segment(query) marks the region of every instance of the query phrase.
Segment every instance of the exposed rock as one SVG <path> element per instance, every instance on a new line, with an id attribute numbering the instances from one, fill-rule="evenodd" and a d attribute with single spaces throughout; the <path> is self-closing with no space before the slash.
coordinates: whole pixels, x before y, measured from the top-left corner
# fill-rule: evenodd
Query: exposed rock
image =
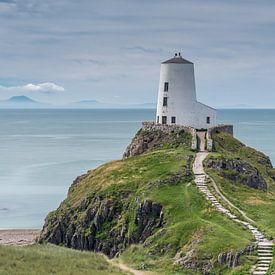
<path id="1" fill-rule="evenodd" d="M 196 252 L 196 247 L 200 242 L 203 234 L 204 233 L 200 230 L 195 233 L 195 234 L 192 241 L 188 246 L 186 254 L 185 252 L 184 254 L 181 250 L 177 252 L 177 253 L 174 258 L 174 264 L 182 266 L 187 269 L 190 269 L 194 271 L 198 271 L 201 270 L 203 275 L 208 275 L 213 266 L 212 265 L 211 261 L 211 257 L 202 259 L 198 259 Z"/>
<path id="2" fill-rule="evenodd" d="M 162 226 L 163 222 L 163 216 L 162 207 L 160 204 L 153 202 L 149 200 L 146 200 L 142 203 L 141 203 L 137 211 L 137 214 L 135 220 L 135 224 L 137 225 L 137 229 L 135 234 L 131 237 L 131 241 L 132 243 L 136 243 L 140 242 L 142 243 L 152 234 L 154 229 Z"/>
<path id="3" fill-rule="evenodd" d="M 224 252 L 219 254 L 218 257 L 218 263 L 222 265 L 226 265 L 225 264 L 230 268 L 234 268 L 240 264 L 240 257 L 244 255 L 250 255 L 252 251 L 256 250 L 255 249 L 255 246 L 247 246 L 246 248 L 235 253 L 231 251 L 229 252 Z"/>
<path id="4" fill-rule="evenodd" d="M 195 135 L 195 130 L 189 127 L 174 125 L 163 125 L 151 123 L 143 123 L 143 127 L 139 130 L 133 139 L 131 143 L 127 148 L 123 156 L 125 158 L 142 154 L 143 153 L 154 148 L 160 148 L 165 146 L 174 147 L 184 144 L 191 148 L 192 135 Z"/>
<path id="5" fill-rule="evenodd" d="M 59 245 L 61 244 L 75 249 L 86 250 L 91 250 L 104 253 L 110 257 L 113 257 L 122 251 L 128 245 L 134 243 L 142 243 L 152 234 L 155 229 L 162 227 L 164 218 L 161 204 L 149 200 L 145 200 L 137 207 L 135 221 L 136 229 L 130 233 L 128 231 L 128 221 L 121 220 L 122 204 L 118 202 L 100 198 L 95 198 L 87 207 L 84 211 L 78 212 L 80 208 L 77 209 L 69 215 L 58 216 L 50 215 L 47 218 L 40 237 L 40 242 L 45 241 Z M 82 204 L 85 205 L 87 201 Z"/>
<path id="6" fill-rule="evenodd" d="M 260 174 L 257 168 L 252 166 L 243 160 L 239 159 L 216 158 L 212 157 L 205 161 L 204 165 L 209 168 L 216 170 L 219 174 L 221 176 L 235 183 L 240 183 L 256 189 L 265 190 L 267 189 L 267 185 L 264 179 Z"/>

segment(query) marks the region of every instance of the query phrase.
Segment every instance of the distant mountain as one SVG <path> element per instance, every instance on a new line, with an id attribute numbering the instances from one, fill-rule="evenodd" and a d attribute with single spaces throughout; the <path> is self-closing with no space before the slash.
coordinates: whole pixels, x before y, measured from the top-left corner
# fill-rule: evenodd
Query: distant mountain
<path id="1" fill-rule="evenodd" d="M 23 108 L 21 109 L 26 109 L 31 108 L 29 109 L 40 108 L 51 108 L 51 105 L 49 104 L 36 101 L 26 96 L 22 95 L 23 96 L 14 96 L 6 100 L 4 100 L 0 101 L 0 108 L 3 109 L 14 109 L 19 108 L 17 109 Z"/>
<path id="2" fill-rule="evenodd" d="M 43 108 L 48 109 L 46 108 L 75 109 L 151 109 L 156 108 L 156 103 L 133 104 L 117 104 L 103 103 L 96 100 L 85 100 L 74 102 L 64 105 L 53 105 L 46 103 L 36 101 L 29 97 L 24 95 L 20 96 L 14 96 L 6 100 L 0 101 L 0 109 L 38 109 Z"/>

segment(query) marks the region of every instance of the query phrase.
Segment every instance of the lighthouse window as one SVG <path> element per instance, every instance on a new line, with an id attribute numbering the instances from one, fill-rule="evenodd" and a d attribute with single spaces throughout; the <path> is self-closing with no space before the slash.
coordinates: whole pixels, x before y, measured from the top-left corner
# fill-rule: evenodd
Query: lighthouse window
<path id="1" fill-rule="evenodd" d="M 167 102 L 168 104 L 167 100 L 168 98 L 167 97 L 163 97 L 163 106 L 167 106 L 168 105 Z"/>
<path id="2" fill-rule="evenodd" d="M 167 116 L 162 116 L 162 124 L 167 124 Z"/>
<path id="3" fill-rule="evenodd" d="M 209 124 L 210 124 L 210 119 L 209 115 L 206 119 L 206 123 Z"/>
<path id="4" fill-rule="evenodd" d="M 164 85 L 164 91 L 167 92 L 168 90 L 169 83 L 167 82 L 165 82 Z"/>
<path id="5" fill-rule="evenodd" d="M 159 116 L 157 116 L 157 123 L 159 123 Z"/>
<path id="6" fill-rule="evenodd" d="M 176 118 L 177 117 L 173 116 L 171 118 L 171 123 L 174 124 L 176 123 Z"/>

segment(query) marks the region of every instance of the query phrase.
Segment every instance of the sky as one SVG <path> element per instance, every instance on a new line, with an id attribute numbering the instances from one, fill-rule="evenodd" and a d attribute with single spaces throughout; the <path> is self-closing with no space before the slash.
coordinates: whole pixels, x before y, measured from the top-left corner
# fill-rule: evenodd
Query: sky
<path id="1" fill-rule="evenodd" d="M 0 0 L 0 101 L 15 95 L 26 95 L 36 100 L 57 104 L 65 104 L 69 102 L 85 100 L 97 100 L 101 102 L 119 104 L 138 104 L 156 102 L 159 77 L 160 63 L 172 57 L 175 52 L 181 52 L 184 57 L 194 63 L 198 100 L 217 108 L 226 107 L 240 107 L 275 108 L 275 1 L 233 0 L 229 1 L 221 0 L 168 0 L 99 0 Z"/>

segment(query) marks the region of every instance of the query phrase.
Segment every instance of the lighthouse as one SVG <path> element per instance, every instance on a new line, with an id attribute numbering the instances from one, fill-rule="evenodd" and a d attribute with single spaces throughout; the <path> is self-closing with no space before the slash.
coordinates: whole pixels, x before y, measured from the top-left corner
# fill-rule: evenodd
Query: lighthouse
<path id="1" fill-rule="evenodd" d="M 161 124 L 175 124 L 193 127 L 196 129 L 207 129 L 216 125 L 216 110 L 208 106 L 197 101 L 196 94 L 194 71 L 194 64 L 191 62 L 183 58 L 179 52 L 174 57 L 166 61 L 161 64 L 159 85 L 156 118 L 156 123 Z"/>

